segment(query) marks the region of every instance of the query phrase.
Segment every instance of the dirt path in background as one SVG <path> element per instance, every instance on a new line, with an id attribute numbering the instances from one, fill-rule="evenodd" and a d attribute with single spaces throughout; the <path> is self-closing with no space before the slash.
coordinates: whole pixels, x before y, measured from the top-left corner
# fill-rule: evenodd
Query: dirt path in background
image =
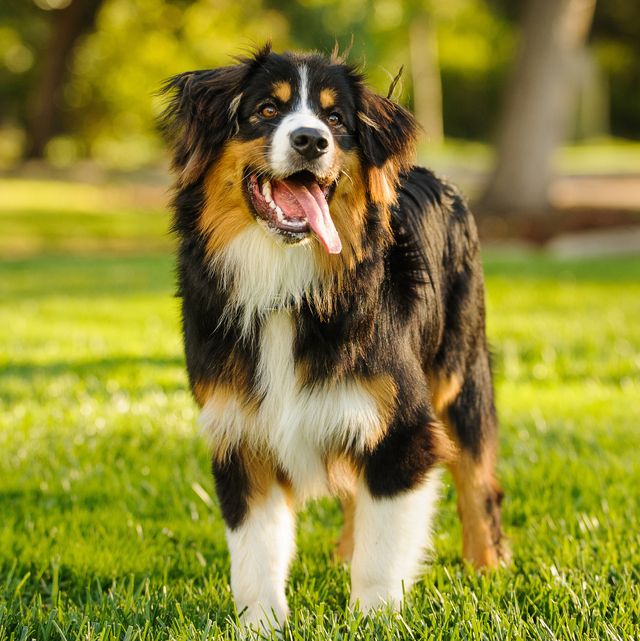
<path id="1" fill-rule="evenodd" d="M 477 216 L 481 236 L 485 242 L 519 242 L 536 246 L 544 246 L 557 237 L 595 231 L 634 229 L 640 225 L 640 174 L 616 175 L 600 175 L 560 176 L 554 182 L 551 189 L 552 210 L 535 215 L 521 216 L 516 218 L 492 216 L 488 211 Z M 55 171 L 39 164 L 23 168 L 5 176 L 29 182 L 29 178 L 55 180 L 93 185 L 102 192 L 104 201 L 109 209 L 120 208 L 163 211 L 168 209 L 171 191 L 168 169 L 158 167 L 132 174 L 109 175 L 104 172 L 97 172 L 91 163 L 66 171 Z M 436 167 L 436 171 L 460 186 L 471 199 L 480 192 L 486 178 L 485 174 L 468 170 L 465 166 Z"/>
<path id="2" fill-rule="evenodd" d="M 558 209 L 587 208 L 595 208 L 619 210 L 626 210 L 640 212 L 640 175 L 625 175 L 621 176 L 567 176 L 556 179 L 551 190 L 551 200 Z"/>
<path id="3" fill-rule="evenodd" d="M 556 179 L 551 189 L 552 210 L 516 217 L 494 216 L 489 212 L 480 213 L 477 217 L 481 237 L 485 243 L 520 243 L 536 247 L 546 247 L 564 252 L 566 246 L 573 255 L 579 255 L 584 244 L 584 251 L 593 256 L 600 244 L 603 253 L 640 253 L 640 245 L 637 232 L 640 228 L 640 175 L 596 175 L 592 176 L 563 176 Z M 476 185 L 482 184 L 480 179 Z"/>

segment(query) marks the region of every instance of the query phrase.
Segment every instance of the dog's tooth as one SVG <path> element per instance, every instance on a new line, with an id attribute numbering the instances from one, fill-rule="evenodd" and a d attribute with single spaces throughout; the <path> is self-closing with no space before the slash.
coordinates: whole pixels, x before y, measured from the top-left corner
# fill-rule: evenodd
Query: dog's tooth
<path id="1" fill-rule="evenodd" d="M 267 201 L 270 208 L 275 211 L 277 207 L 276 203 L 272 200 L 271 199 Z"/>
<path id="2" fill-rule="evenodd" d="M 262 187 L 262 193 L 265 199 L 268 203 L 272 202 L 272 199 L 271 186 L 269 181 L 265 181 L 265 182 Z"/>
<path id="3" fill-rule="evenodd" d="M 284 222 L 284 214 L 282 210 L 279 206 L 278 206 L 276 204 L 275 211 L 280 222 Z"/>

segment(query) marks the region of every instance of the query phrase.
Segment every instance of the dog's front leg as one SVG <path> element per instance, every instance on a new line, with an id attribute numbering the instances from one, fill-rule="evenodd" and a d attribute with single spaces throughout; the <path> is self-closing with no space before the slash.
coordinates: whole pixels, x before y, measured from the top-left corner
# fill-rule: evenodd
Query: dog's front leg
<path id="1" fill-rule="evenodd" d="M 419 576 L 430 537 L 431 522 L 435 509 L 439 483 L 439 470 L 434 467 L 434 459 L 430 452 L 427 428 L 398 428 L 407 431 L 401 435 L 396 432 L 385 439 L 365 464 L 364 472 L 357 488 L 354 521 L 354 545 L 351 573 L 351 604 L 366 612 L 374 608 L 386 605 L 396 608 L 400 606 L 404 593 L 408 591 Z"/>
<path id="2" fill-rule="evenodd" d="M 289 565 L 295 549 L 295 530 L 294 517 L 286 489 L 278 481 L 275 474 L 268 465 L 255 459 L 245 462 L 240 454 L 235 454 L 222 464 L 214 461 L 213 468 L 217 491 L 226 525 L 226 533 L 231 562 L 231 586 L 237 609 L 244 626 L 265 627 L 284 623 L 288 612 L 285 594 Z"/>

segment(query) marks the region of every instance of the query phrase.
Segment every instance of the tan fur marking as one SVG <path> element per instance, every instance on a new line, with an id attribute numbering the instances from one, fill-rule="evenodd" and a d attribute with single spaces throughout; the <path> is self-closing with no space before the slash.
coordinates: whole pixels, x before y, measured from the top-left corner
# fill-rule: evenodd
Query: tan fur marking
<path id="1" fill-rule="evenodd" d="M 375 400 L 380 418 L 380 427 L 377 434 L 372 434 L 367 443 L 370 449 L 373 449 L 379 442 L 386 432 L 396 407 L 397 395 L 397 388 L 394 380 L 389 374 L 384 374 L 367 379 L 363 378 L 359 380 L 360 384 L 364 387 Z"/>
<path id="2" fill-rule="evenodd" d="M 329 489 L 332 495 L 343 497 L 349 496 L 355 493 L 357 481 L 357 471 L 353 462 L 341 455 L 332 455 L 327 457 L 325 464 Z"/>
<path id="3" fill-rule="evenodd" d="M 446 408 L 456 399 L 460 391 L 463 382 L 462 378 L 459 374 L 455 373 L 446 378 L 431 376 L 429 380 L 432 392 L 432 404 L 437 414 L 441 415 Z"/>
<path id="4" fill-rule="evenodd" d="M 198 403 L 202 407 L 206 405 L 211 413 L 221 415 L 232 401 L 238 401 L 249 416 L 257 412 L 257 402 L 253 399 L 249 399 L 244 391 L 236 384 L 230 384 L 210 382 L 197 382 L 194 386 L 194 395 Z M 230 442 L 223 431 L 217 434 L 217 440 L 211 439 L 209 444 L 212 456 L 216 461 L 224 461 L 231 453 L 234 442 Z"/>
<path id="5" fill-rule="evenodd" d="M 496 454 L 495 447 L 489 443 L 485 445 L 482 458 L 477 460 L 468 452 L 461 448 L 457 440 L 455 431 L 448 418 L 448 408 L 460 392 L 463 380 L 457 372 L 447 377 L 432 375 L 428 377 L 432 392 L 432 404 L 442 423 L 444 436 L 450 445 L 450 456 L 445 460 L 453 477 L 457 493 L 457 506 L 462 525 L 463 539 L 463 557 L 477 568 L 496 567 L 509 556 L 504 542 L 494 541 L 495 534 L 492 530 L 491 515 L 487 514 L 486 501 L 498 486 L 494 476 Z"/>
<path id="6" fill-rule="evenodd" d="M 215 416 L 223 414 L 230 404 L 236 403 L 248 417 L 254 417 L 258 410 L 258 400 L 249 393 L 248 372 L 239 361 L 231 356 L 224 364 L 219 380 L 200 380 L 195 382 L 193 386 L 193 394 L 200 408 L 207 406 L 207 410 Z M 210 439 L 209 443 L 213 458 L 219 461 L 223 461 L 230 455 L 234 442 L 230 441 L 226 432 L 216 433 L 216 440 Z"/>
<path id="7" fill-rule="evenodd" d="M 197 150 L 191 154 L 187 163 L 178 176 L 178 184 L 181 186 L 185 186 L 190 184 L 197 178 L 198 174 L 202 169 L 203 161 L 201 151 Z"/>
<path id="8" fill-rule="evenodd" d="M 380 128 L 378 124 L 363 112 L 358 111 L 360 112 L 357 112 L 357 116 L 362 122 L 376 130 L 379 130 Z"/>
<path id="9" fill-rule="evenodd" d="M 270 457 L 266 456 L 262 452 L 259 454 L 250 452 L 249 450 L 243 449 L 241 456 L 242 456 L 249 486 L 249 502 L 250 506 L 256 506 L 262 503 L 266 498 L 270 489 L 277 480 L 276 468 Z"/>
<path id="10" fill-rule="evenodd" d="M 476 461 L 470 453 L 458 448 L 454 457 L 447 463 L 453 477 L 457 494 L 457 508 L 462 525 L 463 539 L 463 557 L 477 569 L 497 567 L 509 559 L 509 552 L 505 540 L 495 541 L 492 530 L 490 517 L 487 513 L 486 504 L 487 496 L 499 487 L 494 475 L 496 449 L 486 449 L 481 459 Z M 455 443 L 455 432 L 448 420 L 442 420 L 451 441 Z"/>
<path id="11" fill-rule="evenodd" d="M 396 201 L 397 195 L 396 189 L 401 168 L 393 159 L 388 161 L 381 168 L 373 168 L 369 170 L 369 191 L 373 202 L 386 206 L 390 206 Z"/>
<path id="12" fill-rule="evenodd" d="M 458 454 L 458 447 L 454 440 L 451 438 L 447 428 L 441 421 L 437 421 L 430 424 L 430 430 L 432 437 L 432 442 L 435 458 L 441 463 L 448 464 L 455 460 Z"/>
<path id="13" fill-rule="evenodd" d="M 344 563 L 349 563 L 352 559 L 354 547 L 354 525 L 355 503 L 353 496 L 348 496 L 341 499 L 344 523 L 341 535 L 335 549 L 335 554 L 338 560 Z"/>
<path id="14" fill-rule="evenodd" d="M 288 502 L 290 498 L 290 487 L 288 487 L 286 481 L 280 479 L 277 471 L 277 467 L 272 457 L 263 452 L 257 453 L 248 448 L 243 446 L 237 452 L 238 458 L 244 470 L 247 486 L 248 503 L 250 508 L 260 505 L 267 497 L 272 486 L 276 483 L 280 484 L 284 491 Z"/>
<path id="15" fill-rule="evenodd" d="M 210 383 L 205 385 L 205 390 L 200 392 L 205 400 L 201 405 L 206 405 L 211 408 L 212 413 L 221 415 L 228 403 L 237 397 L 237 392 L 231 385 Z M 217 439 L 210 438 L 209 441 L 212 457 L 219 462 L 225 461 L 231 453 L 231 449 L 233 445 L 228 439 L 218 435 Z"/>
<path id="16" fill-rule="evenodd" d="M 227 402 L 229 399 L 238 395 L 238 391 L 234 385 L 226 383 L 217 383 L 205 381 L 197 381 L 194 385 L 193 390 L 194 396 L 199 406 L 202 407 L 214 399 L 214 402 L 222 404 Z"/>
<path id="17" fill-rule="evenodd" d="M 323 109 L 327 110 L 331 108 L 335 105 L 337 100 L 337 96 L 336 91 L 332 88 L 325 88 L 320 91 L 320 103 Z"/>
<path id="18" fill-rule="evenodd" d="M 486 461 L 476 462 L 467 452 L 461 452 L 456 460 L 449 465 L 456 487 L 458 498 L 458 511 L 462 523 L 463 537 L 463 556 L 477 568 L 486 567 L 497 567 L 500 561 L 498 550 L 492 541 L 492 534 L 485 507 L 485 499 L 488 488 L 494 483 L 490 467 Z"/>
<path id="19" fill-rule="evenodd" d="M 255 221 L 247 206 L 243 192 L 243 172 L 248 165 L 257 170 L 267 168 L 267 163 L 263 151 L 267 142 L 261 138 L 256 140 L 244 142 L 238 141 L 231 141 L 227 143 L 222 154 L 205 179 L 206 203 L 198 221 L 199 230 L 206 238 L 207 249 L 210 255 L 225 247 L 241 232 Z"/>
<path id="20" fill-rule="evenodd" d="M 272 94 L 279 100 L 284 103 L 287 103 L 291 98 L 292 91 L 291 84 L 287 81 L 279 81 L 273 84 L 272 90 Z"/>
<path id="21" fill-rule="evenodd" d="M 226 360 L 221 368 L 219 381 L 213 380 L 202 380 L 195 381 L 192 390 L 195 398 L 200 407 L 203 407 L 209 400 L 212 395 L 217 394 L 220 396 L 220 390 L 229 390 L 229 395 L 233 394 L 238 398 L 244 399 L 246 405 L 255 409 L 255 400 L 250 399 L 249 394 L 249 376 L 245 365 L 231 354 Z"/>
<path id="22" fill-rule="evenodd" d="M 294 510 L 296 506 L 296 499 L 294 490 L 292 485 L 289 479 L 280 474 L 278 476 L 278 481 L 285 495 L 286 501 L 290 509 Z"/>
<path id="23" fill-rule="evenodd" d="M 209 391 L 210 384 L 206 382 L 202 381 L 196 381 L 194 384 L 192 389 L 193 395 L 199 407 L 202 408 L 206 402 L 210 394 L 210 389 Z"/>

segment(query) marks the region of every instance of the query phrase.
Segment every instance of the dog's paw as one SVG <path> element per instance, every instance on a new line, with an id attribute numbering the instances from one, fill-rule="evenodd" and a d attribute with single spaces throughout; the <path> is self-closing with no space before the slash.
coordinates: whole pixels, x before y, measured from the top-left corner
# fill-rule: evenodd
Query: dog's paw
<path id="1" fill-rule="evenodd" d="M 352 609 L 358 610 L 364 614 L 368 614 L 376 610 L 385 610 L 398 611 L 402 605 L 403 597 L 402 592 L 396 593 L 384 586 L 371 586 L 364 589 L 353 592 L 350 599 L 350 605 Z"/>
<path id="2" fill-rule="evenodd" d="M 506 568 L 511 564 L 512 560 L 512 552 L 509 540 L 503 535 L 497 547 L 498 561 L 499 567 Z"/>
<path id="3" fill-rule="evenodd" d="M 499 540 L 489 545 L 481 546 L 477 545 L 471 546 L 466 546 L 463 551 L 463 558 L 472 568 L 478 571 L 488 571 L 509 566 L 512 558 L 511 550 L 508 539 L 502 534 Z"/>
<path id="4" fill-rule="evenodd" d="M 241 629 L 245 632 L 245 638 L 252 638 L 251 633 L 269 636 L 274 632 L 279 632 L 285 624 L 288 615 L 288 611 L 286 605 L 280 604 L 253 604 L 244 609 L 240 614 L 239 619 Z"/>

